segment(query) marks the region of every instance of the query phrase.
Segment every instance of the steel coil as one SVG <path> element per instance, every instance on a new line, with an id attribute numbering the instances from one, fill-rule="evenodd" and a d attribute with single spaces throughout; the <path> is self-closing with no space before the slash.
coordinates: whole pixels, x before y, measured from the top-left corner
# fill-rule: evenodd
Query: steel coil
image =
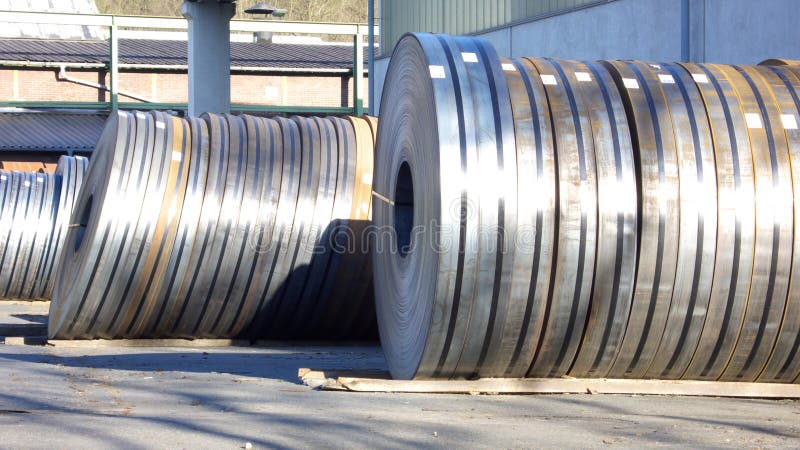
<path id="1" fill-rule="evenodd" d="M 88 162 L 86 158 L 61 156 L 54 174 L 0 171 L 0 298 L 43 300 L 49 299 L 53 288 L 54 264 L 59 258 L 77 193 L 80 189 Z"/>
<path id="2" fill-rule="evenodd" d="M 397 378 L 528 377 L 601 377 L 796 382 L 800 373 L 800 235 L 796 231 L 800 222 L 800 154 L 798 72 L 791 64 L 755 67 L 625 61 L 584 62 L 535 58 L 503 59 L 483 39 L 409 33 L 395 47 L 384 85 L 375 165 L 374 226 L 372 252 L 380 337 L 392 375 Z"/>
<path id="3" fill-rule="evenodd" d="M 85 185 L 78 198 L 51 305 L 49 331 L 51 339 L 120 338 L 370 338 L 375 331 L 368 250 L 354 239 L 362 235 L 371 214 L 373 139 L 370 118 L 271 118 L 206 114 L 200 118 L 183 119 L 156 112 L 116 113 L 110 117 L 95 151 Z"/>

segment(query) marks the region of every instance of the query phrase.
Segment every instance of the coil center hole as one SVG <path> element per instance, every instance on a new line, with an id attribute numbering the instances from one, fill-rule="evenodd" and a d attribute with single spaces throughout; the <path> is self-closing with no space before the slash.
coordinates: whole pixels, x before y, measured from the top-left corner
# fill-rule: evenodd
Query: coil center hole
<path id="1" fill-rule="evenodd" d="M 88 222 L 91 215 L 92 210 L 93 206 L 93 195 L 91 195 L 87 201 L 84 207 L 79 216 L 79 220 L 76 226 L 76 236 L 75 240 L 74 251 L 77 252 L 80 248 L 83 242 L 86 228 Z"/>
<path id="2" fill-rule="evenodd" d="M 397 250 L 401 257 L 405 257 L 409 253 L 410 249 L 411 233 L 414 221 L 414 200 L 413 181 L 409 163 L 403 162 L 400 167 L 398 172 L 394 196 L 394 228 L 397 238 Z"/>

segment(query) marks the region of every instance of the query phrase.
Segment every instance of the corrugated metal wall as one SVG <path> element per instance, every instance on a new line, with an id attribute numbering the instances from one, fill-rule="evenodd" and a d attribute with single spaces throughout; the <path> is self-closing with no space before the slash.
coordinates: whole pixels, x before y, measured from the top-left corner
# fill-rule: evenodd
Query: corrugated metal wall
<path id="1" fill-rule="evenodd" d="M 380 0 L 382 17 L 381 28 L 382 55 L 390 52 L 400 36 L 410 31 L 442 32 L 452 34 L 464 34 L 486 29 L 528 18 L 563 10 L 567 10 L 590 3 L 597 3 L 599 0 Z"/>

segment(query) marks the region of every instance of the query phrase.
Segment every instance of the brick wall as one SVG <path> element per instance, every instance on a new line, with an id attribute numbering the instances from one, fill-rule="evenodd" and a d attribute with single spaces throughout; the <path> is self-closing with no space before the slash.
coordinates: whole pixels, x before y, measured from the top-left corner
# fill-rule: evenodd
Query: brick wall
<path id="1" fill-rule="evenodd" d="M 296 106 L 318 106 L 327 107 L 352 106 L 352 77 L 343 78 L 339 75 L 279 74 L 236 74 L 231 76 L 231 95 L 233 103 L 265 105 Z M 0 101 L 56 101 L 87 102 L 108 101 L 108 94 L 97 89 L 57 80 L 57 69 L 16 69 L 0 66 Z M 169 103 L 185 103 L 187 99 L 187 74 L 178 72 L 120 72 L 118 89 L 156 102 Z M 69 76 L 98 84 L 102 75 L 102 83 L 109 84 L 108 75 L 97 71 L 68 69 Z M 367 105 L 367 78 L 364 78 L 363 89 L 364 104 Z M 136 100 L 121 96 L 120 101 L 131 102 Z"/>

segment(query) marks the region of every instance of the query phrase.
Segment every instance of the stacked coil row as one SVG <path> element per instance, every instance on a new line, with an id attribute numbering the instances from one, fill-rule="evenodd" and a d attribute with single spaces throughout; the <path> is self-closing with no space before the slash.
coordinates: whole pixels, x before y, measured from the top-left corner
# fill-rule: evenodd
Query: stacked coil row
<path id="1" fill-rule="evenodd" d="M 81 187 L 88 162 L 86 158 L 62 156 L 59 160 L 54 174 L 0 171 L 0 298 L 15 299 L 49 299 L 53 288 L 55 264 L 62 250 L 75 200 Z"/>
<path id="2" fill-rule="evenodd" d="M 500 59 L 486 40 L 415 33 L 404 37 L 395 48 L 385 82 L 376 157 L 375 201 L 373 220 L 377 228 L 388 227 L 394 232 L 376 235 L 373 256 L 379 329 L 390 370 L 395 378 L 518 377 L 596 377 L 798 382 L 800 362 L 800 233 L 800 134 L 798 130 L 800 73 L 796 67 L 750 67 L 609 61 L 583 62 L 536 58 Z"/>
<path id="3" fill-rule="evenodd" d="M 359 339 L 376 335 L 368 250 L 354 241 L 370 219 L 372 170 L 375 122 L 373 118 L 271 118 L 206 114 L 200 118 L 185 119 L 158 113 L 116 113 L 110 117 L 95 151 L 86 183 L 78 199 L 50 309 L 49 336 L 61 339 L 98 338 L 342 338 Z"/>

